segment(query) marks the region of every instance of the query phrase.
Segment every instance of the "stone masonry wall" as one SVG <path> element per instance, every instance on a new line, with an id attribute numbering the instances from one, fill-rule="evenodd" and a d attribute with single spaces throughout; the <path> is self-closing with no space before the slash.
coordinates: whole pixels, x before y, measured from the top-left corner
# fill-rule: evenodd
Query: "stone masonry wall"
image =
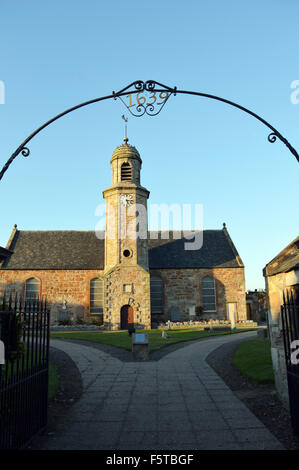
<path id="1" fill-rule="evenodd" d="M 75 319 L 78 317 L 85 317 L 86 320 L 89 316 L 90 288 L 90 280 L 99 276 L 102 271 L 94 270 L 22 270 L 17 271 L 7 270 L 0 270 L 0 302 L 3 296 L 5 290 L 8 294 L 16 294 L 24 296 L 26 280 L 33 277 L 39 280 L 40 284 L 40 289 L 39 296 L 47 296 L 47 300 L 51 305 L 51 323 L 54 323 L 57 319 L 58 312 L 61 308 L 65 300 L 67 303 L 67 308 Z"/>
<path id="2" fill-rule="evenodd" d="M 281 273 L 273 276 L 266 277 L 266 285 L 268 296 L 268 303 L 269 307 L 268 314 L 268 320 L 271 343 L 271 351 L 273 367 L 274 371 L 276 388 L 279 395 L 286 407 L 289 406 L 287 378 L 286 369 L 285 358 L 281 317 L 281 312 L 280 308 L 283 302 L 283 292 L 287 286 L 285 273 Z"/>
<path id="3" fill-rule="evenodd" d="M 190 308 L 193 312 L 195 307 L 202 304 L 201 281 L 204 276 L 209 275 L 215 277 L 217 308 L 217 314 L 205 313 L 202 318 L 226 319 L 226 302 L 237 302 L 238 320 L 246 320 L 246 314 L 244 268 L 216 268 L 214 269 L 171 269 L 151 270 L 151 274 L 160 276 L 163 280 L 164 287 L 163 314 L 153 316 L 152 321 L 167 321 L 170 317 L 170 310 L 172 306 L 180 308 L 182 320 L 190 320 Z M 0 270 L 0 302 L 5 289 L 13 294 L 24 295 L 25 281 L 33 276 L 40 281 L 40 295 L 46 295 L 48 301 L 51 305 L 51 323 L 55 322 L 64 300 L 74 316 L 90 318 L 89 309 L 89 286 L 90 280 L 96 277 L 104 278 L 104 271 L 90 270 L 41 270 L 21 271 Z M 128 267 L 119 277 L 119 281 L 116 280 L 117 272 L 105 273 L 105 291 L 104 304 L 107 323 L 119 326 L 120 306 L 130 303 L 133 308 L 137 324 L 150 326 L 150 310 L 149 277 L 148 273 L 140 267 Z M 132 284 L 134 292 L 123 292 L 123 284 Z M 111 283 L 111 274 L 115 282 Z"/>
<path id="4" fill-rule="evenodd" d="M 148 271 L 137 265 L 135 266 L 117 266 L 105 273 L 105 299 L 104 322 L 105 327 L 114 330 L 120 329 L 120 316 L 121 308 L 125 305 L 129 305 L 133 308 L 134 320 L 134 326 L 137 328 L 151 328 L 150 307 L 150 277 Z"/>
<path id="5" fill-rule="evenodd" d="M 195 306 L 202 306 L 202 297 L 201 284 L 202 278 L 208 275 L 214 277 L 215 281 L 216 295 L 216 313 L 205 313 L 201 315 L 201 319 L 226 319 L 226 302 L 237 302 L 238 320 L 246 320 L 246 302 L 245 285 L 244 268 L 214 268 L 212 269 L 158 269 L 150 270 L 151 275 L 160 276 L 163 281 L 163 314 L 157 314 L 152 317 L 152 321 L 166 321 L 170 319 L 170 312 L 172 307 L 177 307 L 181 313 L 181 320 L 186 321 L 190 319 L 190 313 L 195 313 Z"/>

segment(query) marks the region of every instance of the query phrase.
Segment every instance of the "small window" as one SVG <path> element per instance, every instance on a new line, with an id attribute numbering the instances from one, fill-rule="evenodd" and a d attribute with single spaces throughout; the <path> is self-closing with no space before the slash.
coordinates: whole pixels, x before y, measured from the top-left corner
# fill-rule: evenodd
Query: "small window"
<path id="1" fill-rule="evenodd" d="M 93 314 L 102 314 L 103 312 L 103 296 L 104 292 L 103 285 L 103 280 L 99 279 L 100 278 L 95 278 L 90 281 L 90 313 Z"/>
<path id="2" fill-rule="evenodd" d="M 130 293 L 132 293 L 132 284 L 123 284 L 123 292 Z"/>
<path id="3" fill-rule="evenodd" d="M 156 276 L 152 276 L 150 280 L 151 303 L 151 312 L 154 313 L 163 313 L 163 282 L 161 278 Z"/>
<path id="4" fill-rule="evenodd" d="M 25 302 L 32 302 L 37 300 L 39 296 L 39 282 L 38 280 L 34 278 L 31 278 L 27 280 L 25 284 Z"/>
<path id="5" fill-rule="evenodd" d="M 132 181 L 132 168 L 130 163 L 123 163 L 121 167 L 121 181 Z"/>
<path id="6" fill-rule="evenodd" d="M 207 276 L 202 279 L 202 297 L 203 311 L 206 312 L 216 312 L 216 299 L 215 284 L 215 280 L 211 277 Z"/>

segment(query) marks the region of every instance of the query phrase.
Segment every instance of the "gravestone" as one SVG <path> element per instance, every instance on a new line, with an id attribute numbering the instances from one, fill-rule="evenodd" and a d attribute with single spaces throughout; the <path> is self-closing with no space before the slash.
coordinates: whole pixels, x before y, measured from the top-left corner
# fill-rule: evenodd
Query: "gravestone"
<path id="1" fill-rule="evenodd" d="M 170 317 L 172 322 L 179 322 L 181 318 L 181 313 L 179 308 L 175 306 L 172 306 L 170 309 Z"/>
<path id="2" fill-rule="evenodd" d="M 58 322 L 67 322 L 71 320 L 71 316 L 69 311 L 67 310 L 59 310 L 58 313 Z"/>
<path id="3" fill-rule="evenodd" d="M 190 321 L 194 321 L 196 317 L 195 305 L 191 306 L 190 305 L 188 309 L 189 311 L 189 317 Z"/>

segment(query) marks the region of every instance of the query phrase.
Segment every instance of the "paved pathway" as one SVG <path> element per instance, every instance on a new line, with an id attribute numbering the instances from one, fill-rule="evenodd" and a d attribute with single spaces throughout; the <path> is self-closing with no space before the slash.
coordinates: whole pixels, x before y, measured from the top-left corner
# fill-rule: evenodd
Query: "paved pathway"
<path id="1" fill-rule="evenodd" d="M 139 362 L 123 362 L 100 350 L 83 345 L 51 339 L 51 345 L 67 353 L 77 365 L 81 373 L 83 382 L 83 393 L 72 409 L 67 419 L 54 435 L 47 438 L 44 449 L 85 449 L 92 450 L 101 449 L 126 450 L 137 449 L 161 450 L 168 449 L 176 450 L 227 449 L 283 449 L 282 445 L 235 395 L 205 361 L 208 354 L 216 348 L 229 341 L 240 340 L 238 335 L 211 338 L 203 341 L 194 342 L 163 357 L 159 361 Z M 256 333 L 241 333 L 246 338 L 253 337 Z"/>

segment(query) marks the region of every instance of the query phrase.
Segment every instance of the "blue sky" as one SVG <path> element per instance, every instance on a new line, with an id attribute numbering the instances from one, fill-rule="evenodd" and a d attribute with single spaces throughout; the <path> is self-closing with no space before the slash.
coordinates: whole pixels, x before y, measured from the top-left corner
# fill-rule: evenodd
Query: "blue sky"
<path id="1" fill-rule="evenodd" d="M 29 134 L 47 120 L 71 106 L 118 90 L 135 80 L 154 80 L 183 89 L 213 94 L 236 102 L 259 114 L 280 131 L 298 151 L 299 147 L 299 105 L 291 102 L 291 83 L 299 78 L 298 44 L 299 40 L 298 18 L 299 4 L 296 0 L 276 1 L 168 1 L 57 1 L 45 2 L 17 0 L 13 2 L 2 2 L 0 14 L 0 79 L 5 85 L 5 104 L 0 104 L 0 167 L 4 164 L 11 154 Z M 205 229 L 221 229 L 224 221 L 246 267 L 246 288 L 264 288 L 262 269 L 275 255 L 298 235 L 298 161 L 280 141 L 270 144 L 267 140 L 269 130 L 252 117 L 230 106 L 204 98 L 179 95 L 171 97 L 158 117 L 129 118 L 128 127 L 129 143 L 137 147 L 143 160 L 142 184 L 150 190 L 150 203 L 203 204 L 203 220 Z M 115 147 L 122 144 L 124 107 L 120 101 L 110 100 L 83 108 L 57 121 L 32 140 L 29 158 L 18 156 L 0 183 L 1 218 L 0 231 L 0 244 L 5 246 L 15 222 L 22 230 L 93 230 L 98 220 L 94 210 L 103 201 L 101 192 L 111 184 L 110 158 Z"/>

